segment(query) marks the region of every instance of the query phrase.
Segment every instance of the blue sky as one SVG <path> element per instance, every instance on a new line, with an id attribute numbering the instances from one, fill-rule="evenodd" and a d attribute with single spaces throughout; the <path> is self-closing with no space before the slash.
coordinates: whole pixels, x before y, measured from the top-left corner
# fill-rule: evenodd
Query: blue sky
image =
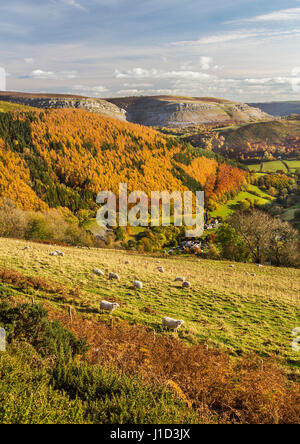
<path id="1" fill-rule="evenodd" d="M 97 97 L 106 97 L 132 95 L 176 94 L 194 96 L 214 96 L 243 101 L 300 100 L 300 93 L 292 87 L 300 62 L 300 1 L 294 0 L 213 0 L 42 0 L 11 0 L 0 4 L 0 66 L 7 71 L 7 90 L 13 90 L 73 93 Z"/>

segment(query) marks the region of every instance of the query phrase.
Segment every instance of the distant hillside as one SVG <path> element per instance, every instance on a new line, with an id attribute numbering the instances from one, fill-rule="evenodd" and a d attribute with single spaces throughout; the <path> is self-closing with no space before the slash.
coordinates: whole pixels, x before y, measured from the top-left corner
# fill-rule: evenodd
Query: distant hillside
<path id="1" fill-rule="evenodd" d="M 166 127 L 178 127 L 187 126 L 195 124 L 224 124 L 243 123 L 269 119 L 272 117 L 256 108 L 254 108 L 242 103 L 232 102 L 228 100 L 205 97 L 201 98 L 180 97 L 172 96 L 154 96 L 152 97 L 130 97 L 106 99 L 110 102 L 127 111 L 127 120 L 133 122 L 149 126 Z"/>
<path id="2" fill-rule="evenodd" d="M 121 120 L 126 120 L 126 112 L 111 103 L 104 100 L 74 95 L 50 94 L 38 93 L 40 94 L 13 92 L 0 92 L 0 100 L 3 101 L 24 105 L 37 108 L 69 108 L 82 109 L 109 117 L 115 118 Z"/>
<path id="3" fill-rule="evenodd" d="M 102 115 L 143 125 L 161 127 L 182 127 L 205 124 L 214 125 L 227 125 L 253 122 L 261 120 L 269 120 L 271 116 L 263 112 L 258 108 L 254 108 L 242 103 L 232 102 L 228 100 L 208 97 L 197 98 L 170 96 L 133 97 L 102 99 L 91 98 L 76 95 L 58 94 L 11 92 L 0 92 L 0 100 L 38 108 L 69 108 L 82 109 Z"/>
<path id="4" fill-rule="evenodd" d="M 300 114 L 300 101 L 285 101 L 281 102 L 277 102 L 255 103 L 249 103 L 249 106 L 252 106 L 260 109 L 264 112 L 265 112 L 274 116 L 288 116 L 292 114 Z"/>
<path id="5" fill-rule="evenodd" d="M 174 138 L 168 138 L 150 128 L 119 121 L 81 110 L 62 109 L 33 112 L 0 113 L 0 195 L 16 200 L 19 205 L 26 209 L 36 209 L 61 206 L 66 207 L 75 212 L 81 209 L 95 209 L 96 194 L 102 190 L 111 190 L 117 193 L 119 182 L 127 182 L 129 191 L 138 190 L 146 191 L 149 195 L 151 190 L 205 190 L 207 199 L 215 202 L 224 201 L 231 191 L 240 189 L 245 182 L 246 172 L 235 167 L 218 161 L 215 154 L 200 150 L 192 150 L 181 144 Z"/>
<path id="6" fill-rule="evenodd" d="M 235 126 L 219 131 L 219 135 L 224 137 L 224 144 L 216 151 L 222 154 L 239 160 L 255 158 L 261 158 L 267 152 L 272 156 L 283 156 L 289 158 L 296 158 L 300 152 L 300 120 L 294 119 L 276 120 L 268 122 L 260 122 L 239 126 Z"/>

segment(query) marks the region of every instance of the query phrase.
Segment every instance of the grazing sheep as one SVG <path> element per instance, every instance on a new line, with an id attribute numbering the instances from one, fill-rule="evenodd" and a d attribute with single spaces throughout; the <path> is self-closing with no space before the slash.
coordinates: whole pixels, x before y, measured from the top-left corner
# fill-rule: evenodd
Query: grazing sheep
<path id="1" fill-rule="evenodd" d="M 110 314 L 116 309 L 120 307 L 121 306 L 117 303 L 111 303 L 107 301 L 103 300 L 100 303 L 100 310 L 103 311 L 109 311 L 110 313 Z"/>
<path id="2" fill-rule="evenodd" d="M 231 268 L 235 268 L 235 265 L 232 264 L 228 266 Z"/>
<path id="3" fill-rule="evenodd" d="M 191 283 L 187 281 L 186 281 L 182 283 L 182 288 L 191 288 Z"/>
<path id="4" fill-rule="evenodd" d="M 245 272 L 245 275 L 248 276 L 251 274 L 249 272 Z"/>
<path id="5" fill-rule="evenodd" d="M 25 246 L 23 249 L 23 251 L 28 250 L 31 248 L 29 246 Z"/>
<path id="6" fill-rule="evenodd" d="M 175 282 L 185 282 L 186 280 L 186 278 L 184 277 L 176 277 L 174 281 Z"/>
<path id="7" fill-rule="evenodd" d="M 133 283 L 134 287 L 137 289 L 142 289 L 143 287 L 143 283 L 139 281 L 135 280 Z"/>
<path id="8" fill-rule="evenodd" d="M 158 271 L 161 273 L 164 273 L 165 271 L 163 267 L 158 267 Z"/>
<path id="9" fill-rule="evenodd" d="M 52 252 L 51 251 L 50 256 L 64 256 L 64 253 L 58 250 L 56 250 Z"/>
<path id="10" fill-rule="evenodd" d="M 125 262 L 125 265 L 129 265 L 130 263 L 129 259 L 128 261 L 127 259 Z"/>
<path id="11" fill-rule="evenodd" d="M 109 273 L 109 280 L 116 280 L 120 281 L 120 278 L 118 274 L 114 273 L 110 272 L 112 273 Z"/>
<path id="12" fill-rule="evenodd" d="M 104 272 L 101 270 L 97 268 L 96 267 L 93 271 L 93 273 L 99 276 L 104 276 Z"/>
<path id="13" fill-rule="evenodd" d="M 264 266 L 261 264 L 257 264 L 256 263 L 257 267 L 262 268 Z"/>
<path id="14" fill-rule="evenodd" d="M 254 273 L 251 274 L 252 277 L 256 277 L 256 274 Z"/>
<path id="15" fill-rule="evenodd" d="M 164 317 L 162 320 L 162 325 L 164 329 L 165 327 L 173 330 L 177 332 L 178 328 L 184 324 L 184 322 L 183 320 L 179 320 L 173 319 L 169 317 Z"/>

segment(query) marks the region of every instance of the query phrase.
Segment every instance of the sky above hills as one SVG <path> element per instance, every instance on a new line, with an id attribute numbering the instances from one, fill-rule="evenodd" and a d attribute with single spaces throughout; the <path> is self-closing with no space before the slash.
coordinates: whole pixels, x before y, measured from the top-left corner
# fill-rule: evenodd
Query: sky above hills
<path id="1" fill-rule="evenodd" d="M 57 92 L 102 97 L 137 95 L 162 95 L 214 96 L 243 101 L 300 100 L 300 1 L 294 0 L 166 0 L 42 0 L 12 0 L 0 3 L 0 66 L 7 71 L 6 89 L 36 92 Z"/>

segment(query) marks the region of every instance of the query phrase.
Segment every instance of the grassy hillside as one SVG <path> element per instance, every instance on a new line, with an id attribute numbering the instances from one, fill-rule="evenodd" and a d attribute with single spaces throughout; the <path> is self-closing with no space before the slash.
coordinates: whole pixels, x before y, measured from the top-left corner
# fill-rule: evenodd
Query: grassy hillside
<path id="1" fill-rule="evenodd" d="M 234 212 L 239 206 L 243 201 L 248 200 L 257 205 L 262 206 L 266 205 L 271 202 L 269 201 L 275 199 L 266 193 L 261 190 L 256 186 L 252 185 L 248 185 L 247 191 L 243 191 L 238 194 L 234 199 L 230 200 L 224 205 L 219 205 L 217 209 L 211 213 L 211 217 L 221 217 L 225 219 L 229 216 L 234 213 Z"/>
<path id="2" fill-rule="evenodd" d="M 0 100 L 0 112 L 4 113 L 12 111 L 32 111 L 36 109 L 28 106 L 16 104 L 15 103 L 5 102 Z M 1 100 L 1 95 L 0 98 Z"/>
<path id="3" fill-rule="evenodd" d="M 159 258 L 154 257 L 109 250 L 64 248 L 65 257 L 48 256 L 54 247 L 31 243 L 28 250 L 24 250 L 25 242 L 1 238 L 0 243 L 0 325 L 6 328 L 9 341 L 6 353 L 0 353 L 1 390 L 0 423 L 168 423 L 299 423 L 299 387 L 300 367 L 299 354 L 292 350 L 292 330 L 300 325 L 299 306 L 299 270 L 236 264 L 232 269 L 227 262 L 197 261 L 193 258 Z M 185 323 L 178 334 L 161 330 L 161 318 L 166 315 L 183 319 Z M 100 299 L 118 302 L 121 307 L 110 316 L 99 312 Z M 173 278 L 183 274 L 192 282 L 192 289 L 183 291 Z M 139 291 L 132 289 L 133 278 L 143 280 L 144 288 Z M 108 271 L 119 272 L 120 282 L 108 280 Z M 105 270 L 105 277 L 97 277 L 91 272 L 95 266 Z M 157 273 L 157 265 L 165 266 L 165 274 Z M 255 276 L 246 276 L 245 271 L 254 272 Z"/>
<path id="4" fill-rule="evenodd" d="M 250 170 L 254 170 L 258 172 L 274 172 L 281 170 L 288 172 L 286 165 L 289 167 L 289 171 L 292 172 L 296 172 L 294 171 L 300 170 L 300 160 L 288 160 L 283 162 L 280 160 L 276 160 L 278 161 L 271 161 L 263 162 L 263 167 L 262 171 L 261 170 L 261 164 L 257 164 L 249 165 L 248 166 Z"/>
<path id="5" fill-rule="evenodd" d="M 73 287 L 78 288 L 79 292 L 63 296 L 59 291 L 46 294 L 25 285 L 22 292 L 41 300 L 47 300 L 56 305 L 66 308 L 69 303 L 79 312 L 92 319 L 108 320 L 108 316 L 99 314 L 99 300 L 104 299 L 120 303 L 121 307 L 113 316 L 116 323 L 125 321 L 144 325 L 161 335 L 161 318 L 166 315 L 185 320 L 185 326 L 179 332 L 179 337 L 188 343 L 195 344 L 204 341 L 208 344 L 230 350 L 233 355 L 237 356 L 245 352 L 256 352 L 263 356 L 275 354 L 286 363 L 300 366 L 299 356 L 291 350 L 291 331 L 300 324 L 299 308 L 300 280 L 300 270 L 267 267 L 259 268 L 255 265 L 237 264 L 231 269 L 228 262 L 203 261 L 188 257 L 161 258 L 159 265 L 154 257 L 109 250 L 63 248 L 66 256 L 62 258 L 48 256 L 54 247 L 35 244 L 30 245 L 30 250 L 23 252 L 24 242 L 4 239 L 0 239 L 0 267 L 19 271 L 27 276 L 35 276 L 63 286 L 66 292 Z M 173 280 L 178 276 L 185 276 L 192 284 L 191 290 L 184 290 Z M 120 282 L 108 281 L 107 277 L 110 270 L 120 274 Z M 137 291 L 132 288 L 133 279 L 140 279 L 144 284 L 142 291 Z M 104 278 L 97 277 L 91 272 L 97 266 L 107 274 Z M 165 267 L 165 273 L 161 274 L 157 270 L 158 265 Z M 245 271 L 256 275 L 246 276 Z M 1 280 L 6 282 L 5 276 L 1 275 Z M 130 265 L 124 263 L 128 258 Z"/>

